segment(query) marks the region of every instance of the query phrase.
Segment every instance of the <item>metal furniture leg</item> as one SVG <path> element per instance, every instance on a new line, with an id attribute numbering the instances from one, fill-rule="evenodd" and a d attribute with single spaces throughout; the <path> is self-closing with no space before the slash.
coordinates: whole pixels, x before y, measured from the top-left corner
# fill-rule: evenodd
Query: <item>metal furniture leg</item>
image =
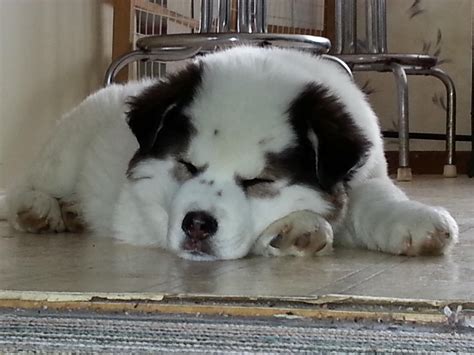
<path id="1" fill-rule="evenodd" d="M 378 53 L 387 53 L 387 46 L 386 13 L 386 0 L 377 0 L 377 12 L 376 16 L 377 20 L 377 26 L 378 40 L 377 44 L 378 48 Z"/>
<path id="2" fill-rule="evenodd" d="M 457 171 L 455 163 L 456 137 L 456 93 L 454 84 L 452 80 L 445 72 L 438 68 L 432 68 L 430 71 L 430 75 L 440 80 L 444 85 L 446 89 L 447 100 L 446 135 L 446 149 L 447 157 L 443 172 L 444 177 L 452 178 L 457 176 Z"/>
<path id="3" fill-rule="evenodd" d="M 230 1 L 232 0 L 220 0 L 219 3 L 219 10 L 218 27 L 217 32 L 229 32 L 230 30 L 231 10 Z"/>
<path id="4" fill-rule="evenodd" d="M 470 178 L 474 177 L 474 102 L 472 102 L 471 105 L 471 153 L 470 160 L 468 168 L 468 175 Z M 473 73 L 473 79 L 474 77 L 474 71 Z"/>
<path id="5" fill-rule="evenodd" d="M 335 24 L 334 43 L 332 43 L 332 47 L 331 52 L 333 54 L 343 54 L 343 44 L 344 38 L 343 34 L 345 23 L 345 15 L 343 7 L 343 0 L 335 0 Z"/>
<path id="6" fill-rule="evenodd" d="M 251 25 L 250 22 L 250 4 L 248 0 L 238 0 L 238 5 L 237 26 L 237 32 L 240 33 L 251 33 L 252 31 Z"/>
<path id="7" fill-rule="evenodd" d="M 365 30 L 366 28 L 366 33 L 367 53 L 377 53 L 377 34 L 376 27 L 373 23 L 376 21 L 375 10 L 374 8 L 377 0 L 365 0 L 365 8 L 366 13 L 365 15 L 366 19 L 366 23 Z"/>
<path id="8" fill-rule="evenodd" d="M 207 33 L 211 32 L 212 28 L 213 12 L 213 0 L 202 0 L 201 3 L 201 11 L 200 32 L 203 33 Z"/>
<path id="9" fill-rule="evenodd" d="M 422 75 L 431 76 L 441 81 L 445 86 L 447 98 L 446 107 L 446 162 L 444 166 L 443 173 L 444 177 L 452 178 L 457 176 L 456 159 L 455 160 L 456 150 L 456 92 L 454 83 L 450 77 L 442 70 L 438 68 L 430 68 L 426 69 L 405 69 L 406 73 L 410 75 Z"/>
<path id="10" fill-rule="evenodd" d="M 471 68 L 472 74 L 471 95 L 471 153 L 470 160 L 468 168 L 468 176 L 472 178 L 473 176 L 474 178 L 474 60 L 473 58 Z M 472 53 L 474 54 L 474 50 Z"/>
<path id="11" fill-rule="evenodd" d="M 469 164 L 468 169 L 468 175 L 470 178 L 474 177 L 474 112 L 471 111 L 471 155 Z"/>
<path id="12" fill-rule="evenodd" d="M 343 38 L 342 49 L 343 53 L 357 53 L 357 11 L 356 0 L 341 0 L 343 8 L 343 30 L 342 34 Z"/>
<path id="13" fill-rule="evenodd" d="M 259 33 L 266 33 L 266 4 L 267 0 L 255 0 L 255 18 L 254 25 L 255 27 L 254 32 Z"/>
<path id="14" fill-rule="evenodd" d="M 409 127 L 408 92 L 408 86 L 407 77 L 404 68 L 400 65 L 396 63 L 391 63 L 390 66 L 394 75 L 397 88 L 399 121 L 399 166 L 397 172 L 397 181 L 411 181 L 412 177 L 411 169 L 409 166 Z"/>
<path id="15" fill-rule="evenodd" d="M 352 53 L 356 53 L 357 39 L 357 31 L 356 14 L 357 10 L 356 5 L 356 0 L 335 0 L 335 38 L 331 53 L 333 54 Z"/>

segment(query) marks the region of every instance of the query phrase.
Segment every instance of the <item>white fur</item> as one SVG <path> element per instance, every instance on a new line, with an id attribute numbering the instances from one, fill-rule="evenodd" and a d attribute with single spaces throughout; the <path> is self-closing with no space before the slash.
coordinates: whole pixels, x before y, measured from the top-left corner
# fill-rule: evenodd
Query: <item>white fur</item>
<path id="1" fill-rule="evenodd" d="M 172 174 L 173 161 L 152 159 L 140 162 L 134 173 L 150 178 L 131 182 L 124 177 L 128 163 L 139 145 L 126 124 L 126 101 L 129 96 L 138 94 L 151 83 L 146 81 L 124 85 L 113 85 L 92 95 L 62 119 L 52 137 L 23 180 L 8 192 L 9 220 L 15 228 L 21 229 L 17 221 L 19 211 L 31 210 L 40 216 L 47 216 L 56 231 L 64 230 L 56 199 L 75 199 L 89 228 L 100 235 L 112 235 L 119 240 L 136 245 L 155 245 L 172 250 L 186 257 L 194 257 L 181 251 L 180 246 L 184 238 L 180 223 L 187 212 L 197 209 L 211 211 L 219 221 L 219 229 L 213 241 L 216 257 L 225 259 L 242 257 L 248 253 L 257 239 L 271 223 L 297 210 L 308 210 L 323 216 L 333 208 L 317 191 L 300 186 L 278 185 L 279 195 L 270 199 L 247 198 L 234 181 L 235 174 L 250 178 L 258 175 L 264 164 L 264 152 L 278 152 L 292 144 L 295 139 L 284 111 L 298 92 L 309 82 L 322 83 L 343 103 L 357 125 L 372 144 L 366 161 L 349 182 L 349 209 L 344 222 L 335 227 L 335 242 L 343 245 L 356 246 L 397 254 L 404 253 L 407 247 L 418 248 L 439 229 L 451 233 L 446 248 L 456 240 L 458 232 L 456 223 L 445 210 L 410 201 L 388 178 L 381 137 L 377 119 L 362 93 L 350 79 L 332 62 L 303 53 L 280 49 L 262 49 L 242 47 L 204 57 L 206 68 L 199 94 L 187 111 L 198 132 L 191 142 L 187 158 L 196 165 L 208 165 L 204 175 L 179 184 Z M 214 146 L 208 144 L 216 128 L 220 135 Z M 202 179 L 215 182 L 211 185 L 200 183 Z M 317 137 L 313 135 L 309 138 L 317 146 Z"/>

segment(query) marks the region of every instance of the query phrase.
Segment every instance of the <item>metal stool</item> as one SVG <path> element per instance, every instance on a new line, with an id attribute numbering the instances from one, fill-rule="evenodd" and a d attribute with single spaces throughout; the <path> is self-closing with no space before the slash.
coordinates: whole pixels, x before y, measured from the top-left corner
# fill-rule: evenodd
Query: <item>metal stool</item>
<path id="1" fill-rule="evenodd" d="M 213 0 L 201 0 L 200 33 L 196 34 L 174 34 L 158 36 L 150 36 L 139 39 L 135 44 L 136 50 L 126 53 L 113 61 L 106 72 L 104 84 L 108 85 L 112 83 L 115 76 L 122 68 L 135 61 L 154 61 L 169 62 L 189 59 L 199 55 L 211 52 L 219 48 L 232 46 L 237 44 L 268 45 L 296 48 L 323 55 L 329 52 L 331 45 L 329 40 L 322 37 L 303 35 L 281 34 L 266 34 L 266 0 L 237 0 L 237 33 L 230 32 L 231 12 L 231 0 L 220 0 L 217 5 L 217 21 L 214 21 L 213 13 L 215 9 Z M 328 55 L 327 59 L 331 60 L 339 65 L 352 77 L 351 71 L 345 63 L 337 58 Z"/>
<path id="2" fill-rule="evenodd" d="M 136 42 L 137 49 L 126 54 L 114 60 L 106 71 L 104 85 L 108 85 L 112 83 L 115 76 L 122 68 L 135 61 L 157 61 L 168 62 L 184 60 L 203 54 L 211 52 L 219 48 L 233 46 L 239 44 L 266 45 L 273 45 L 283 47 L 297 48 L 319 54 L 324 54 L 328 53 L 331 47 L 331 43 L 327 38 L 315 36 L 259 33 L 200 33 L 198 34 L 174 34 L 168 35 L 143 37 Z M 351 74 L 345 63 L 336 58 L 327 55 L 328 60 L 333 60 Z"/>
<path id="3" fill-rule="evenodd" d="M 436 67 L 438 61 L 436 57 L 427 55 L 387 53 L 386 26 L 386 13 L 385 0 L 365 0 L 367 19 L 366 33 L 368 41 L 368 54 L 357 54 L 357 48 L 356 23 L 357 19 L 355 4 L 355 0 L 336 0 L 336 41 L 334 53 L 339 58 L 346 62 L 353 71 L 393 72 L 397 85 L 399 120 L 399 166 L 396 177 L 400 181 L 409 181 L 413 178 L 409 164 L 409 140 L 410 136 L 409 128 L 408 93 L 407 75 L 422 75 L 434 77 L 442 81 L 445 86 L 447 94 L 446 137 L 446 161 L 443 174 L 446 177 L 457 177 L 455 162 L 456 93 L 453 81 L 445 72 Z"/>
<path id="4" fill-rule="evenodd" d="M 455 87 L 453 81 L 445 72 L 440 69 L 435 67 L 437 63 L 437 58 L 432 56 L 413 54 L 380 54 L 376 55 L 372 54 L 350 54 L 337 56 L 348 64 L 352 71 L 365 71 L 392 72 L 396 81 L 398 101 L 399 131 L 399 167 L 397 173 L 397 179 L 400 181 L 408 181 L 412 179 L 411 169 L 409 166 L 409 123 L 408 90 L 407 75 L 422 75 L 435 77 L 443 83 L 446 89 L 447 99 L 446 126 L 446 160 L 443 173 L 444 177 L 457 177 L 455 162 L 455 139 L 456 95 Z"/>

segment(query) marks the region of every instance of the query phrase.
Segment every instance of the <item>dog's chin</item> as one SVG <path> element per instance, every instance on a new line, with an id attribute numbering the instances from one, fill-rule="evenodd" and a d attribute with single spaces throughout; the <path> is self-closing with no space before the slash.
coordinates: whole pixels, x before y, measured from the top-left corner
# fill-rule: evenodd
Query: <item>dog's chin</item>
<path id="1" fill-rule="evenodd" d="M 182 251 L 178 253 L 178 256 L 184 259 L 196 261 L 212 261 L 219 260 L 219 258 L 213 255 L 208 254 L 203 252 L 195 251 Z"/>
<path id="2" fill-rule="evenodd" d="M 206 253 L 201 251 L 195 250 L 179 250 L 177 253 L 178 256 L 184 259 L 196 261 L 206 261 L 227 260 L 231 260 L 240 259 L 246 256 L 249 253 L 243 253 L 228 255 L 223 254 L 218 255 L 214 255 Z"/>

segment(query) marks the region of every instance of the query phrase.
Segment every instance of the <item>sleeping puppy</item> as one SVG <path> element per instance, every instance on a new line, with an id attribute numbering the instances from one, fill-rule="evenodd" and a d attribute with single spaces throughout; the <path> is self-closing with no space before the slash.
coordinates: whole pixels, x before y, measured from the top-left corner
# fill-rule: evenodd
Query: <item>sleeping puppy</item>
<path id="1" fill-rule="evenodd" d="M 61 120 L 53 135 L 22 181 L 8 192 L 6 201 L 11 224 L 18 230 L 36 233 L 86 230 L 136 245 L 162 247 L 189 259 L 235 259 L 251 253 L 265 255 L 312 255 L 326 253 L 333 243 L 404 255 L 441 254 L 457 241 L 458 226 L 446 210 L 409 200 L 388 178 L 382 140 L 377 118 L 359 88 L 336 64 L 323 58 L 292 50 L 272 48 L 238 47 L 202 57 L 163 81 L 145 81 L 107 87 L 92 95 Z"/>

